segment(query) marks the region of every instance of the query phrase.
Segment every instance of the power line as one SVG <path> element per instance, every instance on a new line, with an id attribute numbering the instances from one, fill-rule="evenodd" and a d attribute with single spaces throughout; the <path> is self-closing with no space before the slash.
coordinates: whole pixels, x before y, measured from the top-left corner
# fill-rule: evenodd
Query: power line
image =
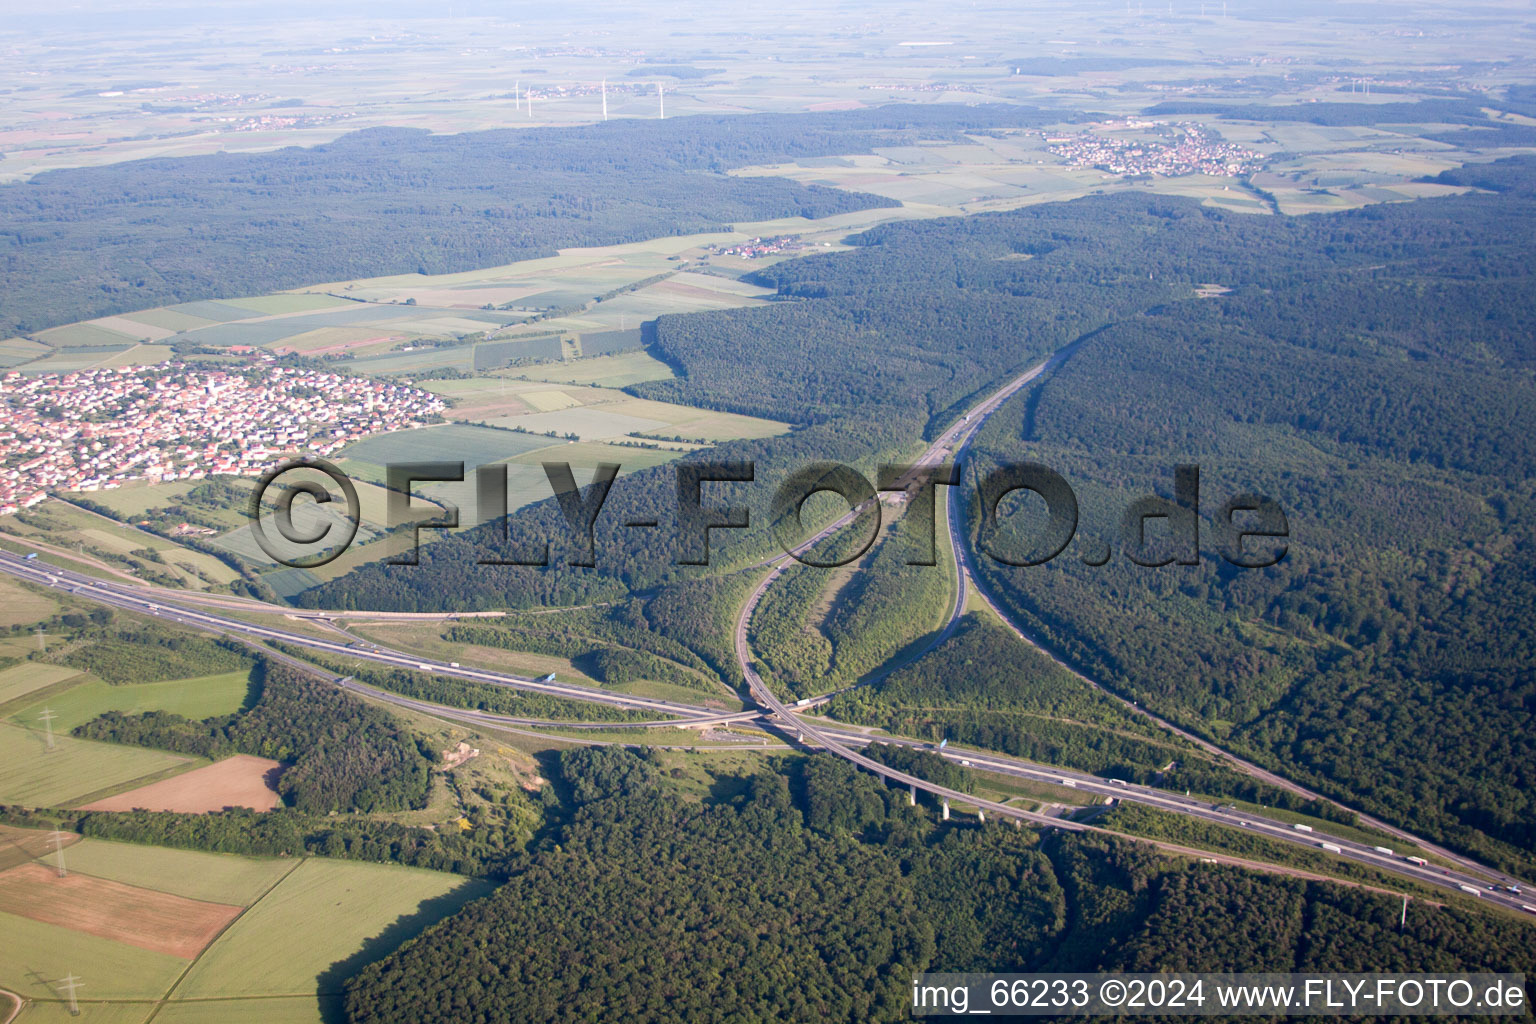
<path id="1" fill-rule="evenodd" d="M 46 708 L 38 717 L 44 723 L 46 738 L 46 749 L 51 751 L 55 749 L 55 744 L 52 726 L 52 722 L 58 715 L 50 709 Z"/>
<path id="2" fill-rule="evenodd" d="M 67 877 L 64 854 L 65 840 L 69 837 L 70 833 L 56 830 L 50 834 L 47 841 L 56 848 L 57 868 L 58 877 L 62 878 Z"/>
<path id="3" fill-rule="evenodd" d="M 79 1016 L 80 1013 L 76 995 L 78 988 L 84 987 L 83 983 L 72 973 L 65 978 L 56 983 L 67 992 L 69 1001 L 69 1008 L 71 1016 Z"/>

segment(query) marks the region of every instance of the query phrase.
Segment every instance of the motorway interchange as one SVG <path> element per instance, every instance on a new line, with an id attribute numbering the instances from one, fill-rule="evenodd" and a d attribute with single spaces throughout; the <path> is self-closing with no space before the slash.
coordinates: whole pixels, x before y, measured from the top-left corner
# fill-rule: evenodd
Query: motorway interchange
<path id="1" fill-rule="evenodd" d="M 916 793 L 923 790 L 941 801 L 973 808 L 979 817 L 1010 818 L 1038 826 L 1091 831 L 1107 831 L 1074 820 L 1032 812 L 943 787 L 890 768 L 858 752 L 872 737 L 814 716 L 797 714 L 830 699 L 830 693 L 787 707 L 758 676 L 747 645 L 747 628 L 758 601 L 793 558 L 789 553 L 751 567 L 769 569 L 740 612 L 735 635 L 738 659 L 758 709 L 723 714 L 691 705 L 446 663 L 360 641 L 331 640 L 232 617 L 234 611 L 329 621 L 339 613 L 288 609 L 249 599 L 110 582 L 31 557 L 0 551 L 0 572 L 114 607 L 212 631 L 258 645 L 275 642 L 331 655 L 659 715 L 644 722 L 560 722 L 487 713 L 411 699 L 332 673 L 325 673 L 343 687 L 381 701 L 461 723 L 509 727 L 542 726 L 565 730 L 726 725 L 765 718 L 802 744 L 825 749 Z M 967 767 L 1070 788 L 1097 798 L 1128 801 L 1246 831 L 1380 869 L 1425 884 L 1472 895 L 1514 911 L 1536 915 L 1536 892 L 1519 880 L 1362 815 L 1361 820 L 1445 861 L 1446 867 L 1389 847 L 1360 843 L 1267 818 L 1259 814 L 1125 782 L 995 754 L 947 748 L 936 752 Z M 983 400 L 937 438 L 916 464 L 921 468 L 958 458 L 985 421 L 1005 400 L 1064 360 L 1069 348 L 1023 372 Z M 953 486 L 946 504 L 953 558 L 957 569 L 955 601 L 946 624 L 930 641 L 928 650 L 949 637 L 964 612 L 969 585 L 1024 642 L 1034 644 L 976 582 L 963 537 Z M 1125 701 L 1164 728 L 1224 758 L 1247 773 L 1312 799 L 1316 794 L 1235 757 Z M 1137 839 L 1178 853 L 1257 866 L 1253 861 L 1157 841 Z M 795 547 L 797 554 L 853 520 L 861 510 L 856 508 Z M 931 744 L 881 735 L 880 741 L 931 748 Z M 266 648 L 266 653 L 317 672 L 313 666 Z M 351 613 L 376 618 L 429 618 L 434 616 Z M 1074 671 L 1085 684 L 1103 689 Z"/>
<path id="2" fill-rule="evenodd" d="M 696 727 L 771 718 L 783 729 L 897 783 L 996 818 L 1016 818 L 1035 825 L 1077 830 L 1105 831 L 1067 819 L 1029 812 L 914 778 L 865 757 L 855 749 L 871 741 L 870 736 L 790 710 L 764 685 L 749 663 L 745 665 L 753 696 L 765 709 L 721 714 L 695 706 L 455 665 L 374 645 L 326 639 L 205 611 L 194 606 L 198 595 L 114 583 L 0 551 L 0 571 L 109 606 L 207 630 L 256 643 L 275 642 L 374 663 L 671 716 L 644 723 L 574 723 L 515 717 L 449 707 L 409 698 L 328 673 L 345 688 L 394 705 L 471 725 L 609 729 L 653 726 Z M 1527 888 L 1499 872 L 1413 863 L 1402 853 L 1317 833 L 1307 833 L 1260 815 L 1150 788 L 995 754 L 946 747 L 938 754 L 971 768 L 1068 787 L 1096 797 L 1130 801 L 1234 827 L 1363 863 L 1438 887 L 1473 893 L 1510 909 L 1536 914 L 1530 894 L 1489 887 L 1490 882 Z M 740 629 L 776 572 L 771 571 L 744 611 Z M 1159 842 L 1161 847 L 1220 860 L 1235 859 Z M 931 748 L 932 744 L 882 735 L 879 741 Z M 315 670 L 302 662 L 277 653 L 282 659 Z"/>

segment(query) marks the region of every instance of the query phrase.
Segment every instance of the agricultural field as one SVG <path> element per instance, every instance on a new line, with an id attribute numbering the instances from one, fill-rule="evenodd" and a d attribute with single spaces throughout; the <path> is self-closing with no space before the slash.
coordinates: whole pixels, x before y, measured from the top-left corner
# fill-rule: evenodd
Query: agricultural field
<path id="1" fill-rule="evenodd" d="M 0 802 L 40 807 L 66 806 L 84 797 L 194 764 L 193 759 L 148 749 L 87 741 L 55 734 L 53 751 L 47 750 L 43 731 L 0 721 Z"/>
<path id="2" fill-rule="evenodd" d="M 36 592 L 8 577 L 0 580 L 0 628 L 31 624 L 50 617 L 58 607 L 56 602 L 45 594 Z M 6 699 L 0 695 L 0 702 Z"/>
<path id="3" fill-rule="evenodd" d="M 0 705 L 18 702 L 35 692 L 49 688 L 81 675 L 79 670 L 65 666 L 34 662 L 25 662 L 0 671 Z"/>
<path id="4" fill-rule="evenodd" d="M 130 811 L 135 809 L 197 813 L 220 811 L 227 807 L 244 807 L 256 810 L 270 810 L 281 806 L 282 800 L 273 786 L 283 767 L 279 761 L 249 755 L 235 755 L 214 763 L 86 804 L 82 809 L 100 811 Z"/>
<path id="5" fill-rule="evenodd" d="M 250 672 L 231 672 L 218 675 L 167 681 L 114 685 L 92 678 L 84 679 L 64 692 L 48 697 L 47 704 L 57 717 L 52 721 L 55 732 L 65 733 L 110 711 L 129 713 L 160 711 L 175 713 L 194 720 L 229 714 L 240 709 L 247 697 L 250 684 Z M 10 717 L 13 723 L 29 728 L 37 728 L 37 714 L 43 709 L 40 704 L 24 708 Z M 18 666 L 59 670 L 59 665 Z M 77 674 L 75 670 L 64 668 L 62 678 Z"/>
<path id="6" fill-rule="evenodd" d="M 224 854 L 162 848 L 88 838 L 66 848 L 68 870 L 120 883 L 154 889 L 190 899 L 249 907 L 293 868 L 293 861 L 279 858 L 263 859 Z"/>
<path id="7" fill-rule="evenodd" d="M 328 977 L 337 965 L 358 954 L 370 940 L 389 929 L 395 944 L 493 888 L 489 882 L 435 872 L 356 862 L 307 859 L 247 912 L 199 958 L 173 996 L 173 1001 L 231 997 L 314 996 L 317 991 L 336 992 Z"/>
<path id="8" fill-rule="evenodd" d="M 613 355 L 597 356 L 561 363 L 544 364 L 518 369 L 519 374 L 531 380 L 578 385 L 586 385 L 609 388 L 621 388 L 640 382 L 668 379 L 674 375 L 671 368 L 645 351 L 631 351 Z"/>
<path id="9" fill-rule="evenodd" d="M 557 461 L 569 463 L 575 472 L 577 483 L 583 487 L 591 478 L 591 474 L 600 462 L 618 463 L 627 472 L 664 464 L 677 458 L 683 452 L 673 449 L 650 449 L 609 444 L 597 441 L 567 442 L 551 451 L 518 456 L 511 464 L 535 465 L 543 461 Z"/>
<path id="10" fill-rule="evenodd" d="M 48 831 L 0 825 L 0 873 L 16 866 L 54 854 L 56 848 Z M 64 848 L 72 854 L 82 840 L 75 833 L 65 833 L 62 837 Z"/>
<path id="11" fill-rule="evenodd" d="M 187 968 L 186 959 L 11 913 L 0 913 L 0 986 L 30 999 L 53 1001 L 61 997 L 53 982 L 73 972 L 88 981 L 91 1000 L 152 1000 L 161 997 Z M 140 1016 L 127 1019 L 140 1020 L 147 1012 L 147 1006 L 136 1007 Z M 68 1019 L 66 1012 L 55 1003 L 59 1018 Z"/>
<path id="12" fill-rule="evenodd" d="M 195 958 L 239 913 L 239 907 L 190 899 L 75 872 L 60 876 L 55 868 L 34 861 L 0 872 L 0 912 L 78 931 L 155 952 L 185 959 Z"/>
<path id="13" fill-rule="evenodd" d="M 370 462 L 380 466 L 399 463 L 452 460 L 464 461 L 467 473 L 480 464 L 498 462 L 548 445 L 549 440 L 506 431 L 458 424 L 448 424 L 367 438 L 343 449 L 339 454 L 342 458 Z"/>
<path id="14" fill-rule="evenodd" d="M 51 858 L 22 859 L 0 871 L 0 986 L 40 1001 L 23 1020 L 68 1019 L 52 981 L 72 972 L 84 980 L 87 1020 L 144 1020 L 155 1001 L 169 999 L 155 1019 L 194 1022 L 255 1021 L 320 1023 L 347 973 L 493 888 L 489 883 L 441 873 L 341 861 L 250 858 L 85 839 L 65 847 L 69 877 L 58 878 Z M 41 832 L 8 838 L 24 855 L 42 847 L 29 839 Z"/>
<path id="15" fill-rule="evenodd" d="M 138 481 L 115 488 L 93 492 L 86 496 L 93 502 L 111 509 L 117 514 L 125 518 L 141 517 L 150 509 L 167 505 L 195 487 L 196 483 L 192 481 L 181 481 L 154 483 Z"/>

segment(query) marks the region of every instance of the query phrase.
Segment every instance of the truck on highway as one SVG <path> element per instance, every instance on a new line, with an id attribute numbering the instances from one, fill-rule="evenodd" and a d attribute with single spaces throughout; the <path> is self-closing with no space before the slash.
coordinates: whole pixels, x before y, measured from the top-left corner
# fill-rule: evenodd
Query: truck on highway
<path id="1" fill-rule="evenodd" d="M 1342 853 L 1341 847 L 1332 843 L 1324 842 L 1320 844 L 1322 849 L 1334 853 Z"/>
<path id="2" fill-rule="evenodd" d="M 1421 857 L 1415 856 L 1409 856 L 1405 858 L 1408 862 L 1421 867 L 1427 867 L 1427 860 Z"/>
<path id="3" fill-rule="evenodd" d="M 417 663 L 417 669 L 421 671 L 430 671 L 430 665 L 423 663 Z"/>
<path id="4" fill-rule="evenodd" d="M 38 559 L 38 553 L 32 552 L 25 555 L 24 559 L 28 561 L 34 561 Z"/>
<path id="5" fill-rule="evenodd" d="M 556 682 L 555 673 L 551 672 L 538 678 L 534 682 L 543 683 L 553 683 Z"/>
<path id="6" fill-rule="evenodd" d="M 1394 856 L 1394 851 L 1389 848 L 1378 846 L 1373 847 L 1375 852 L 1388 856 Z"/>
<path id="7" fill-rule="evenodd" d="M 1472 886 L 1464 884 L 1460 884 L 1458 887 L 1463 891 L 1475 896 L 1481 897 L 1481 894 L 1479 890 Z"/>
<path id="8" fill-rule="evenodd" d="M 795 707 L 803 707 L 811 703 L 812 698 L 803 698 L 795 702 Z"/>
<path id="9" fill-rule="evenodd" d="M 1293 829 L 1297 831 L 1305 832 L 1309 833 L 1314 831 L 1312 827 L 1304 824 L 1296 823 L 1298 824 L 1293 824 Z"/>

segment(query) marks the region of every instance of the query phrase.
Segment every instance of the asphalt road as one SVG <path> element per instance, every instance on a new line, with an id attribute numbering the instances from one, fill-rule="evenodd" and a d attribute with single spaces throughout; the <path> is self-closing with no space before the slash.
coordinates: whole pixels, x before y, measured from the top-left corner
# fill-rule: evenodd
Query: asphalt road
<path id="1" fill-rule="evenodd" d="M 944 750 L 941 755 L 970 766 L 1062 785 L 1118 800 L 1123 799 L 1237 828 L 1361 863 L 1536 915 L 1536 901 L 1529 887 L 1518 880 L 1361 814 L 1359 820 L 1450 861 L 1454 869 L 1417 864 L 1390 848 L 1350 842 L 1223 807 L 1146 788 L 989 754 L 964 753 Z M 799 716 L 773 693 L 755 670 L 746 636 L 752 615 L 765 592 L 793 559 L 788 553 L 764 563 L 771 569 L 746 601 L 735 625 L 735 649 L 753 698 L 805 742 L 809 740 L 889 780 L 999 816 L 1079 830 L 1089 826 L 1024 811 L 926 782 L 867 758 L 852 748 L 869 740 L 833 730 L 827 723 Z M 1228 761 L 1250 775 L 1313 800 L 1331 801 L 1223 750 L 1111 692 L 1058 659 L 1021 630 L 976 580 L 958 503 L 958 487 L 950 487 L 946 503 L 950 537 L 957 570 L 956 598 L 947 624 L 927 647 L 931 649 L 952 633 L 964 610 L 968 586 L 972 586 L 998 617 L 1022 639 L 1089 686 L 1098 689 L 1167 730 Z M 986 420 L 1012 396 L 1070 356 L 1072 345 L 1007 382 L 935 439 L 916 465 L 931 466 L 953 457 L 957 461 Z M 854 519 L 858 512 L 857 507 L 795 548 L 801 552 Z M 796 704 L 801 711 L 826 701 L 832 694 L 823 694 Z M 893 740 L 905 745 L 925 746 L 914 741 Z M 1518 885 L 1519 895 L 1500 887 Z"/>
<path id="2" fill-rule="evenodd" d="M 367 662 L 670 716 L 642 723 L 561 722 L 448 707 L 384 691 L 348 677 L 336 678 L 340 686 L 395 705 L 468 724 L 598 729 L 644 726 L 701 726 L 749 721 L 768 714 L 797 735 L 889 780 L 992 815 L 1072 830 L 1105 831 L 1086 824 L 985 800 L 896 771 L 857 752 L 871 737 L 825 721 L 797 717 L 795 712 L 826 701 L 832 694 L 823 694 L 789 708 L 762 681 L 750 659 L 745 630 L 762 595 L 792 561 L 788 553 L 760 563 L 770 569 L 742 609 L 736 627 L 736 651 L 752 695 L 764 709 L 722 714 L 694 706 L 454 665 L 362 642 L 343 643 L 213 614 L 207 607 L 329 621 L 340 613 L 287 609 L 244 598 L 189 594 L 111 582 L 0 551 L 0 571 L 117 607 L 257 642 L 273 641 Z M 1097 796 L 1144 804 L 1310 848 L 1536 915 L 1536 894 L 1519 881 L 1362 814 L 1359 820 L 1446 859 L 1456 868 L 1414 864 L 1397 851 L 1304 831 L 1261 816 L 1162 791 L 993 754 L 947 749 L 937 753 L 971 767 L 1064 786 Z M 1014 624 L 976 579 L 959 511 L 959 488 L 950 488 L 945 500 L 957 573 L 956 597 L 946 624 L 928 645 L 928 650 L 949 637 L 963 614 L 969 585 L 1015 633 L 1085 683 L 1104 692 L 1173 733 L 1230 762 L 1252 776 L 1312 799 L 1327 799 L 1245 761 L 1119 697 L 1054 657 Z M 1012 396 L 1065 359 L 1070 348 L 1030 368 L 987 397 L 935 439 L 915 465 L 925 467 L 960 457 L 988 417 Z M 851 522 L 862 509 L 856 508 L 799 544 L 799 553 Z M 438 619 L 500 614 L 353 613 L 371 618 Z M 1255 863 L 1156 841 L 1161 848 L 1237 863 Z M 1520 895 L 1488 887 L 1487 878 L 1527 890 Z M 919 741 L 880 736 L 880 741 L 927 747 Z"/>
<path id="3" fill-rule="evenodd" d="M 1013 818 L 1036 825 L 1079 831 L 1108 832 L 1087 824 L 1023 810 L 937 785 L 892 769 L 858 752 L 872 737 L 843 726 L 799 718 L 766 687 L 746 657 L 745 628 L 759 599 L 784 566 L 778 566 L 761 581 L 737 622 L 738 651 L 753 694 L 766 710 L 713 714 L 697 707 L 556 683 L 544 683 L 502 673 L 463 668 L 371 645 L 360 647 L 242 621 L 166 603 L 156 593 L 105 582 L 45 563 L 0 551 L 0 571 L 114 607 L 259 643 L 274 641 L 387 666 L 413 669 L 586 701 L 669 713 L 677 716 L 645 725 L 698 726 L 749 721 L 770 714 L 800 739 L 825 748 L 885 778 L 981 811 L 995 818 Z M 1399 854 L 1384 855 L 1370 847 L 1318 834 L 1303 834 L 1281 823 L 1145 787 L 1125 785 L 1091 775 L 993 754 L 946 748 L 940 755 L 979 769 L 1076 788 L 1096 796 L 1109 796 L 1251 830 L 1269 837 L 1323 850 L 1452 890 L 1463 884 L 1477 888 L 1479 896 L 1515 909 L 1524 909 L 1529 898 L 1487 890 L 1483 881 L 1468 874 L 1412 865 Z M 612 729 L 623 724 L 559 722 L 450 707 L 395 694 L 347 677 L 329 674 L 343 688 L 391 704 L 441 718 L 479 726 Z M 1259 862 L 1156 841 L 1159 848 L 1193 856 L 1256 867 Z M 271 650 L 268 655 L 314 671 L 313 666 Z M 880 736 L 880 741 L 922 747 L 919 741 Z"/>

